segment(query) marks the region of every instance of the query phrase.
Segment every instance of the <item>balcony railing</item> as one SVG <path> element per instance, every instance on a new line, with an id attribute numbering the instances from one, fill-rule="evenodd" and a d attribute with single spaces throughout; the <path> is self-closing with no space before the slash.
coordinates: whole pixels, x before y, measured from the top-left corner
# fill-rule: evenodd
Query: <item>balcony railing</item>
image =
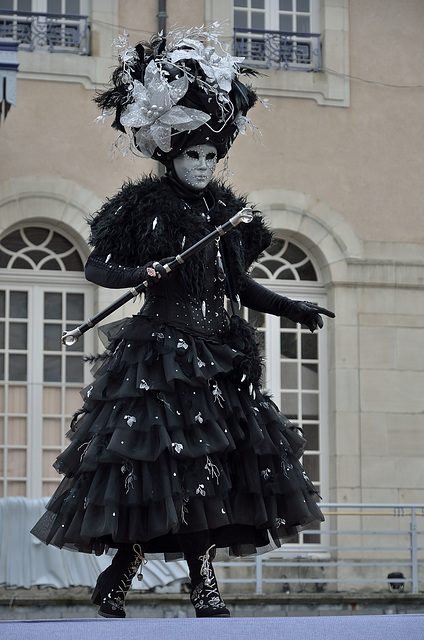
<path id="1" fill-rule="evenodd" d="M 417 594 L 424 590 L 424 504 L 320 503 L 326 519 L 320 535 L 323 543 L 316 545 L 300 545 L 288 544 L 273 552 L 251 558 L 214 563 L 220 584 L 231 584 L 231 592 L 263 593 L 330 592 L 406 592 Z"/>
<path id="2" fill-rule="evenodd" d="M 11 38 L 18 41 L 20 50 L 74 53 L 81 55 L 89 55 L 89 32 L 88 17 L 79 15 L 36 13 L 0 10 L 0 38 Z"/>
<path id="3" fill-rule="evenodd" d="M 282 69 L 302 71 L 321 71 L 321 47 L 320 34 L 314 33 L 267 31 L 240 28 L 234 30 L 234 54 L 245 58 L 246 63 L 252 66 L 270 69 Z"/>

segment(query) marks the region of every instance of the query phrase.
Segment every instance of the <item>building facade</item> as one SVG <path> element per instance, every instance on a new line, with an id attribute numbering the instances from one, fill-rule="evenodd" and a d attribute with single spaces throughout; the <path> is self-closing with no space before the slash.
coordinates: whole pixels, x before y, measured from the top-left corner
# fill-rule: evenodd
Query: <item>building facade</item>
<path id="1" fill-rule="evenodd" d="M 275 242 L 253 271 L 254 278 L 274 290 L 290 297 L 317 301 L 337 313 L 316 336 L 282 319 L 251 314 L 263 335 L 267 361 L 265 386 L 271 390 L 282 411 L 303 428 L 310 443 L 303 464 L 326 502 L 424 503 L 424 326 L 423 123 L 424 76 L 421 47 L 424 6 L 420 0 L 178 0 L 166 2 L 102 0 L 0 1 L 0 37 L 19 40 L 16 104 L 1 123 L 0 236 L 0 496 L 50 496 L 58 480 L 51 464 L 64 445 L 69 416 L 79 407 L 79 390 L 89 376 L 80 356 L 99 347 L 93 331 L 71 348 L 60 347 L 60 335 L 114 300 L 117 292 L 102 291 L 83 280 L 83 264 L 88 255 L 86 218 L 125 181 L 159 169 L 154 162 L 126 156 L 110 157 L 116 135 L 107 124 L 97 123 L 93 95 L 107 84 L 114 62 L 111 41 L 126 30 L 133 45 L 159 30 L 223 22 L 226 44 L 262 73 L 252 81 L 263 102 L 252 111 L 255 135 L 240 136 L 230 153 L 231 184 L 263 211 L 275 233 Z M 320 536 L 309 534 L 300 543 L 319 546 Z M 132 305 L 121 313 L 134 313 Z"/>

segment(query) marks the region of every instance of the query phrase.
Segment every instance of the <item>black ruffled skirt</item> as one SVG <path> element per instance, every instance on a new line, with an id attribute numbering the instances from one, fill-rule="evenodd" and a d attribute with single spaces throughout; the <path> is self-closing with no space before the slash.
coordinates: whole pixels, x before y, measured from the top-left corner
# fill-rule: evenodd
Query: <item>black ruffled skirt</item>
<path id="1" fill-rule="evenodd" d="M 140 541 L 145 553 L 163 554 L 168 559 L 181 557 L 179 538 L 181 534 L 208 531 L 211 543 L 236 555 L 245 555 L 274 548 L 323 517 L 316 503 L 317 494 L 299 462 L 305 441 L 269 399 L 243 380 L 238 372 L 245 356 L 239 351 L 217 341 L 196 336 L 175 327 L 139 315 L 101 328 L 108 340 L 108 349 L 93 367 L 94 382 L 83 390 L 84 406 L 75 416 L 69 433 L 70 445 L 57 459 L 54 466 L 65 477 L 49 502 L 45 513 L 31 531 L 44 543 L 85 552 L 102 553 L 109 548 Z"/>

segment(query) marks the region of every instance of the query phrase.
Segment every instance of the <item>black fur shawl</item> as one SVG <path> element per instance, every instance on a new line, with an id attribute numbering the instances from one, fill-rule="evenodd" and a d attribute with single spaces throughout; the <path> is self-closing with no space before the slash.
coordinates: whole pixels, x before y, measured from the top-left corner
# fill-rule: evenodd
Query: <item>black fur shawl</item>
<path id="1" fill-rule="evenodd" d="M 175 256 L 199 240 L 211 231 L 211 225 L 216 226 L 226 221 L 247 204 L 245 197 L 237 197 L 230 188 L 222 183 L 213 181 L 209 184 L 206 195 L 209 201 L 215 200 L 210 225 L 196 212 L 192 201 L 179 196 L 172 187 L 172 181 L 167 178 L 160 179 L 150 176 L 135 182 L 127 182 L 117 194 L 107 201 L 88 221 L 91 228 L 89 243 L 105 257 L 110 254 L 112 262 L 129 267 L 141 266 L 152 260 Z M 241 223 L 221 238 L 226 267 L 233 295 L 237 293 L 243 285 L 243 278 L 252 263 L 271 242 L 272 236 L 257 211 L 249 224 Z M 181 268 L 186 285 L 194 294 L 201 295 L 204 278 L 204 266 L 201 252 L 189 259 Z"/>

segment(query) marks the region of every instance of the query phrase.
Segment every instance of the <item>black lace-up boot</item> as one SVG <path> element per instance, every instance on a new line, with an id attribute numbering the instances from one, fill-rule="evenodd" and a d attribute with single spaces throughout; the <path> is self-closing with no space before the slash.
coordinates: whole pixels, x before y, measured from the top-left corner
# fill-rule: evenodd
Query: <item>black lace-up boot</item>
<path id="1" fill-rule="evenodd" d="M 192 580 L 192 587 L 190 599 L 194 607 L 197 618 L 214 617 L 230 617 L 230 613 L 220 595 L 216 579 L 211 561 L 211 552 L 214 548 L 214 545 L 208 549 L 204 555 L 197 558 L 201 562 L 200 571 L 200 581 L 196 583 Z"/>
<path id="2" fill-rule="evenodd" d="M 146 562 L 139 544 L 132 545 L 127 545 L 119 548 L 110 566 L 104 571 L 99 576 L 91 598 L 92 603 L 99 605 L 98 615 L 109 618 L 125 618 L 125 598 L 131 586 L 132 581 L 138 570 Z M 138 577 L 142 581 L 142 574 L 140 570 Z"/>

